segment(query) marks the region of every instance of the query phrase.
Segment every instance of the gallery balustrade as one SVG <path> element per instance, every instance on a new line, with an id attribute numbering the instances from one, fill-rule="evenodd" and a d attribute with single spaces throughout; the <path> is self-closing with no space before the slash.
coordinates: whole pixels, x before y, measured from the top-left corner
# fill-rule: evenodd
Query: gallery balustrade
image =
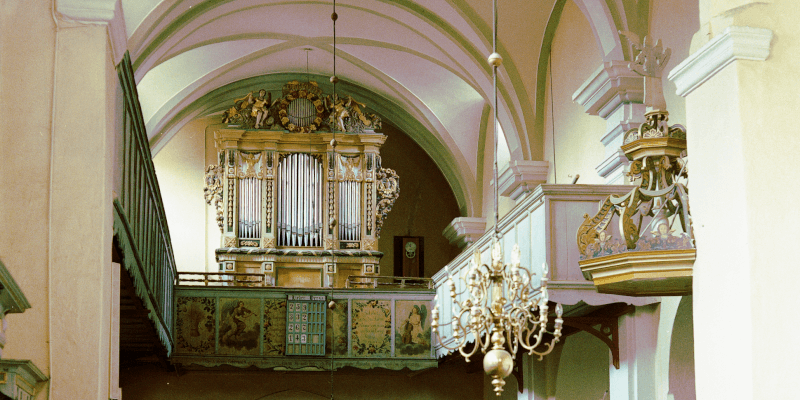
<path id="1" fill-rule="evenodd" d="M 431 309 L 434 289 L 422 288 L 412 290 L 402 289 L 286 288 L 279 287 L 257 288 L 242 286 L 182 286 L 175 287 L 175 350 L 170 361 L 184 368 L 230 366 L 312 371 L 338 369 L 343 367 L 421 370 L 437 366 L 431 339 Z"/>

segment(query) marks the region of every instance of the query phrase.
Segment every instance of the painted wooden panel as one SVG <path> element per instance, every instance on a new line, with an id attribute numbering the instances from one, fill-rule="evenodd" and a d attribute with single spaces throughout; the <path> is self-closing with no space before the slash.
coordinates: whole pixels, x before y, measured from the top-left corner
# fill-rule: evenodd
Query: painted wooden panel
<path id="1" fill-rule="evenodd" d="M 345 298 L 340 300 L 334 300 L 334 307 L 327 312 L 326 331 L 326 355 L 334 354 L 340 356 L 346 356 L 348 352 L 348 302 Z"/>
<path id="2" fill-rule="evenodd" d="M 355 357 L 389 357 L 391 354 L 391 330 L 392 326 L 391 315 L 391 306 L 389 300 L 353 300 L 352 323 L 352 355 Z"/>
<path id="3" fill-rule="evenodd" d="M 240 367 L 257 366 L 262 368 L 313 369 L 326 370 L 348 366 L 363 368 L 411 369 L 416 370 L 435 367 L 437 362 L 432 353 L 430 318 L 434 290 L 422 289 L 398 290 L 350 289 L 315 289 L 255 288 L 248 289 L 219 287 L 177 287 L 176 291 L 175 314 L 176 349 L 171 359 L 174 363 L 209 367 L 231 365 Z M 319 315 L 324 317 L 325 334 L 317 338 L 325 343 L 325 355 L 291 355 L 287 354 L 288 307 L 287 296 L 309 294 L 324 299 L 319 305 Z M 410 320 L 410 329 L 404 341 L 402 324 Z M 401 349 L 394 348 L 398 344 L 402 345 Z M 333 306 L 328 305 L 332 298 Z"/>
<path id="4" fill-rule="evenodd" d="M 214 297 L 178 297 L 176 300 L 176 322 L 175 326 L 176 346 L 176 352 L 183 352 L 199 354 L 212 354 L 215 352 L 216 310 L 216 302 Z"/>
<path id="5" fill-rule="evenodd" d="M 219 338 L 219 354 L 232 355 L 259 355 L 259 344 L 261 316 L 261 305 L 259 299 L 219 298 L 220 307 Z"/>
<path id="6" fill-rule="evenodd" d="M 429 309 L 427 308 L 431 306 L 429 302 L 399 300 L 395 302 L 395 321 L 400 322 L 396 325 L 395 334 L 395 357 L 418 357 L 427 358 L 431 356 L 431 321 Z"/>
<path id="7" fill-rule="evenodd" d="M 264 318 L 263 341 L 263 356 L 282 356 L 285 354 L 287 313 L 286 299 L 267 298 L 263 300 L 264 304 Z"/>

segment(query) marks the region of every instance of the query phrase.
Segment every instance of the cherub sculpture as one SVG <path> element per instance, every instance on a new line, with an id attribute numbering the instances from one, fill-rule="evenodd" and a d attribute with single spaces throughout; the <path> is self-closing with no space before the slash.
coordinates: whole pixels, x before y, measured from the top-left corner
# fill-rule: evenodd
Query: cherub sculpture
<path id="1" fill-rule="evenodd" d="M 271 106 L 271 93 L 267 92 L 263 89 L 260 89 L 258 97 L 253 98 L 253 103 L 251 112 L 251 116 L 255 118 L 254 128 L 259 129 L 266 121 L 268 115 L 268 111 Z"/>
<path id="2" fill-rule="evenodd" d="M 329 123 L 333 129 L 334 124 L 340 131 L 344 132 L 346 131 L 345 124 L 345 119 L 350 119 L 350 112 L 348 109 L 349 104 L 346 104 L 345 101 L 336 94 L 332 96 L 326 96 L 324 102 L 326 109 L 330 112 Z"/>

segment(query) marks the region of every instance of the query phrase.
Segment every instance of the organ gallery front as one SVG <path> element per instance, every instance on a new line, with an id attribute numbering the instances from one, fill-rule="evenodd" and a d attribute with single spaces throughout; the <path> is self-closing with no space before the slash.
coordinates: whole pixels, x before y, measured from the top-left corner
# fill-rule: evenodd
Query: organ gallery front
<path id="1" fill-rule="evenodd" d="M 381 127 L 380 117 L 366 112 L 365 105 L 347 95 L 324 94 L 315 82 L 292 82 L 285 84 L 279 98 L 272 100 L 272 93 L 263 90 L 240 97 L 222 116 L 227 127 L 213 132 L 218 161 L 206 168 L 205 198 L 208 204 L 216 208 L 216 221 L 223 237 L 215 255 L 221 272 L 263 275 L 263 284 L 270 286 L 295 287 L 344 287 L 348 275 L 378 275 L 381 252 L 377 251 L 382 225 L 399 194 L 399 178 L 394 171 L 381 165 L 380 149 L 387 137 L 375 131 Z"/>

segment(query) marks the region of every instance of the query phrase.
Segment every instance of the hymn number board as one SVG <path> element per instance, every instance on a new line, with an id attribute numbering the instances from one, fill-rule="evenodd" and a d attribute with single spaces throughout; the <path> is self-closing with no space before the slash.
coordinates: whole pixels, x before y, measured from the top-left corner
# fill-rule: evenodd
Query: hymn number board
<path id="1" fill-rule="evenodd" d="M 286 355 L 325 355 L 325 335 L 326 311 L 325 296 L 311 295 L 293 295 L 289 294 L 287 300 Z"/>

